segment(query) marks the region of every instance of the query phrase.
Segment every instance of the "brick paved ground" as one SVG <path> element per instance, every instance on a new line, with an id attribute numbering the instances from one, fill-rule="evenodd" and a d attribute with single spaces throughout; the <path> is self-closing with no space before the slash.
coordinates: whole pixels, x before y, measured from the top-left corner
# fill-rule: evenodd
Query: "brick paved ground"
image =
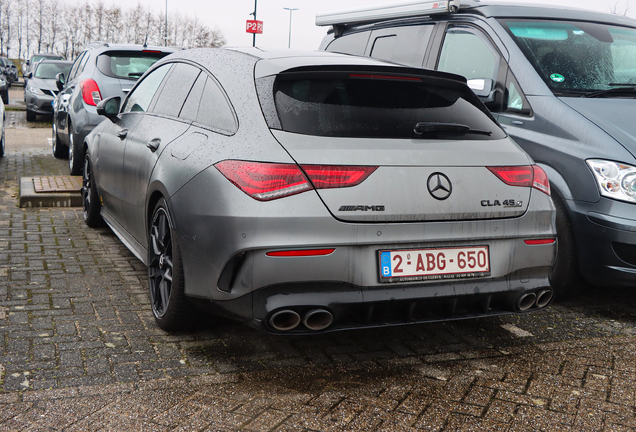
<path id="1" fill-rule="evenodd" d="M 7 154 L 0 162 L 0 430 L 227 431 L 420 431 L 425 430 L 544 431 L 636 431 L 636 291 L 589 288 L 575 301 L 558 304 L 537 314 L 340 333 L 309 337 L 272 337 L 236 323 L 203 321 L 195 333 L 170 335 L 155 327 L 147 299 L 145 269 L 107 228 L 92 230 L 83 225 L 80 209 L 21 209 L 17 207 L 18 177 L 66 174 L 65 161 L 53 160 L 46 139 L 51 134 L 47 128 L 26 128 L 23 112 L 13 113 L 13 124 L 7 131 Z"/>

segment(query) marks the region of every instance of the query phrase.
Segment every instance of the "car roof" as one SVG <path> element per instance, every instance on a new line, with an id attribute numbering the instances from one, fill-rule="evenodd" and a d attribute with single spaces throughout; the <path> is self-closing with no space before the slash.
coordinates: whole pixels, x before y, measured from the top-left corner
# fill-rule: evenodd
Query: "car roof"
<path id="1" fill-rule="evenodd" d="M 68 65 L 72 65 L 73 63 L 73 61 L 63 60 L 57 60 L 51 59 L 53 60 L 43 60 L 37 63 L 38 65 L 45 64 Z"/>
<path id="2" fill-rule="evenodd" d="M 162 59 L 157 65 L 177 59 L 190 60 L 200 64 L 211 72 L 232 75 L 236 67 L 235 60 L 240 58 L 242 62 L 246 62 L 252 68 L 258 67 L 254 74 L 256 78 L 276 74 L 289 69 L 308 66 L 328 66 L 332 65 L 349 66 L 363 66 L 397 68 L 405 72 L 446 78 L 464 82 L 464 78 L 453 74 L 405 66 L 386 62 L 368 57 L 362 57 L 323 51 L 255 48 L 251 47 L 234 47 L 230 48 L 204 48 L 192 49 L 176 53 Z"/>
<path id="3" fill-rule="evenodd" d="M 178 51 L 184 49 L 180 47 L 150 46 L 135 44 L 117 44 L 102 42 L 94 42 L 86 47 L 96 50 L 105 51 L 156 51 L 165 53 L 169 51 L 169 53 Z"/>
<path id="4" fill-rule="evenodd" d="M 476 13 L 485 17 L 504 18 L 532 18 L 573 20 L 603 22 L 612 24 L 636 26 L 636 20 L 622 15 L 619 15 L 587 10 L 570 6 L 552 5 L 529 3 L 504 2 L 500 1 L 461 0 L 458 13 Z"/>

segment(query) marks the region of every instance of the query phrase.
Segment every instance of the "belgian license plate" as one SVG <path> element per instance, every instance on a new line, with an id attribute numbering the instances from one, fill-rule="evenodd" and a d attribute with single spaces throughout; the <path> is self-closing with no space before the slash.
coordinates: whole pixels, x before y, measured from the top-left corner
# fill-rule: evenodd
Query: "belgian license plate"
<path id="1" fill-rule="evenodd" d="M 470 278 L 486 276 L 490 275 L 489 246 L 474 246 L 470 247 L 436 248 L 407 250 L 391 250 L 379 251 L 380 271 L 380 282 L 415 281 L 421 280 Z"/>

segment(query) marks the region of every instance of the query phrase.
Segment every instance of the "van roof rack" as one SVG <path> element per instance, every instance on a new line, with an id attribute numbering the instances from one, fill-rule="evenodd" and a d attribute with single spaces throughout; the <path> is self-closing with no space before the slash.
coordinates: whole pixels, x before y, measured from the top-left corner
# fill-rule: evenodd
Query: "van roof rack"
<path id="1" fill-rule="evenodd" d="M 318 13 L 316 16 L 316 26 L 336 26 L 358 24 L 390 19 L 429 15 L 456 12 L 460 5 L 460 0 L 426 1 L 407 0 L 388 4 L 368 6 L 337 11 Z"/>

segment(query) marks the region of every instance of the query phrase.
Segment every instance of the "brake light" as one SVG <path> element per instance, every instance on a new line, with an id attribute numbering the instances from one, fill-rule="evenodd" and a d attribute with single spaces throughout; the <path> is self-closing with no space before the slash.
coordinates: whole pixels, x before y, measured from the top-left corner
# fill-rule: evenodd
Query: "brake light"
<path id="1" fill-rule="evenodd" d="M 514 166 L 490 167 L 486 167 L 503 182 L 511 186 L 532 187 L 550 196 L 550 187 L 547 175 L 543 169 L 536 165 Z"/>
<path id="2" fill-rule="evenodd" d="M 275 251 L 266 253 L 267 256 L 278 257 L 296 257 L 319 256 L 324 256 L 329 255 L 335 251 L 335 248 L 328 249 L 323 249 L 301 250 L 295 250 Z"/>
<path id="3" fill-rule="evenodd" d="M 162 53 L 162 51 L 156 50 L 142 50 L 143 53 Z"/>
<path id="4" fill-rule="evenodd" d="M 313 165 L 302 165 L 303 170 L 317 189 L 335 188 L 350 187 L 358 185 L 371 175 L 378 167 L 376 166 L 335 166 Z"/>
<path id="5" fill-rule="evenodd" d="M 251 197 L 260 201 L 272 200 L 304 192 L 308 190 L 317 189 L 351 187 L 359 184 L 375 171 L 378 167 L 338 166 L 312 165 L 303 165 L 302 168 L 294 164 L 263 163 L 233 160 L 225 160 L 214 165 L 230 181 Z"/>
<path id="6" fill-rule="evenodd" d="M 99 88 L 96 82 L 92 79 L 85 79 L 80 84 L 80 88 L 83 100 L 87 105 L 95 106 L 102 100 Z"/>
<path id="7" fill-rule="evenodd" d="M 421 78 L 402 76 L 385 75 L 363 74 L 350 74 L 350 78 L 359 78 L 374 79 L 395 80 L 412 81 L 421 82 Z"/>

